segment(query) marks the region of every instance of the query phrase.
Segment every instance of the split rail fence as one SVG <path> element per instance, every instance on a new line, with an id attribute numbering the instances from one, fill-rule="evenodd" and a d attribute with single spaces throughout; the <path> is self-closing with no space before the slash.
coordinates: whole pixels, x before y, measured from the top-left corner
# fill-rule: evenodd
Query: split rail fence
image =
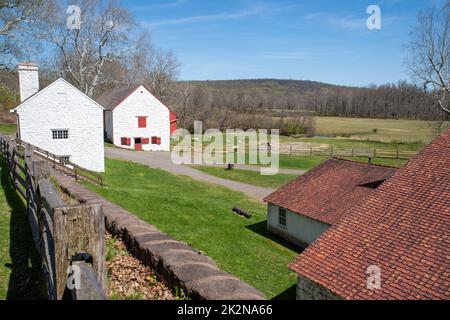
<path id="1" fill-rule="evenodd" d="M 0 155 L 5 160 L 13 186 L 18 193 L 27 201 L 27 214 L 33 237 L 34 243 L 42 259 L 44 272 L 47 282 L 48 297 L 52 300 L 70 299 L 81 300 L 102 300 L 106 299 L 105 239 L 105 221 L 101 204 L 88 204 L 70 205 L 66 204 L 50 178 L 51 155 L 44 159 L 38 154 L 46 151 L 41 150 L 37 152 L 31 147 L 7 137 L 0 136 Z"/>

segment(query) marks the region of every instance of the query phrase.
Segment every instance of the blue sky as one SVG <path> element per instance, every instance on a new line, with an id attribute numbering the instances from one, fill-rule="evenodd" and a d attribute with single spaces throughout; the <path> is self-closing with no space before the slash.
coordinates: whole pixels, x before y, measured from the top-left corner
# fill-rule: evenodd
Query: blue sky
<path id="1" fill-rule="evenodd" d="M 122 0 L 122 4 L 132 10 L 140 22 L 150 30 L 156 46 L 173 50 L 181 63 L 179 79 L 184 80 L 202 80 L 268 78 L 313 80 L 335 84 L 361 86 L 394 82 L 409 78 L 404 64 L 405 50 L 409 32 L 415 24 L 419 10 L 434 6 L 441 6 L 445 0 L 382 0 L 376 1 L 354 0 L 281 0 L 277 1 L 235 0 Z M 378 5 L 381 10 L 382 30 L 369 30 L 366 26 L 366 21 L 369 16 L 366 12 L 368 5 Z"/>

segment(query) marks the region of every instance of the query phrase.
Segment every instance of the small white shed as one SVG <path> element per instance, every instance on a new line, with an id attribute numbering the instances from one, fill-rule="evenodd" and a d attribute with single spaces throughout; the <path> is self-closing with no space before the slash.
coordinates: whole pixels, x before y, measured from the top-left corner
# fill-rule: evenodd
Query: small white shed
<path id="1" fill-rule="evenodd" d="M 105 168 L 104 159 L 103 116 L 103 109 L 100 105 L 66 81 L 60 78 L 39 92 L 39 84 L 38 67 L 31 63 L 21 63 L 19 67 L 19 75 L 21 104 L 13 110 L 17 117 L 19 139 L 62 157 L 86 169 L 97 172 L 104 172 Z"/>
<path id="2" fill-rule="evenodd" d="M 170 151 L 170 138 L 174 120 L 173 113 L 143 85 L 137 85 L 131 87 L 114 89 L 102 95 L 97 101 L 100 104 L 105 108 L 105 131 L 107 139 L 117 146 L 122 148 L 131 149 L 138 151 Z"/>
<path id="3" fill-rule="evenodd" d="M 338 224 L 348 211 L 370 194 L 396 172 L 395 168 L 378 165 L 369 164 L 334 158 L 331 158 L 265 198 L 268 205 L 268 214 L 267 227 L 269 231 L 300 247 L 306 248 L 314 242 L 326 231 L 332 226 Z"/>

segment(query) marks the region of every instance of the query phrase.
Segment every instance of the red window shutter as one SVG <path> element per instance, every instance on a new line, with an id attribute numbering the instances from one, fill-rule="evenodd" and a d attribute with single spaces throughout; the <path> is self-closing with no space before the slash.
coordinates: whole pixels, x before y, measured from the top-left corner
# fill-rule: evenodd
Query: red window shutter
<path id="1" fill-rule="evenodd" d="M 130 146 L 131 146 L 131 138 L 126 138 L 127 141 L 126 142 L 127 145 Z"/>
<path id="2" fill-rule="evenodd" d="M 139 116 L 138 119 L 138 128 L 146 128 L 147 126 L 147 117 L 141 116 Z"/>
<path id="3" fill-rule="evenodd" d="M 156 142 L 157 145 L 161 145 L 161 138 L 159 137 L 157 137 Z"/>
<path id="4" fill-rule="evenodd" d="M 151 137 L 151 143 L 153 144 L 157 144 L 157 137 L 153 137 L 155 136 Z"/>
<path id="5" fill-rule="evenodd" d="M 142 144 L 149 144 L 150 140 L 149 138 L 142 138 Z"/>

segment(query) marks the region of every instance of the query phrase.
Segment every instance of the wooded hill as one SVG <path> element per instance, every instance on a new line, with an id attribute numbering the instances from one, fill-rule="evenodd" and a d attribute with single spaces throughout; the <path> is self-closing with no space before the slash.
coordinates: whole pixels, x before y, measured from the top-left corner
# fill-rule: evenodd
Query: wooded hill
<path id="1" fill-rule="evenodd" d="M 327 116 L 361 117 L 370 118 L 407 119 L 436 120 L 445 120 L 445 115 L 438 107 L 430 94 L 414 85 L 405 82 L 367 87 L 352 87 L 338 86 L 319 82 L 300 80 L 255 79 L 251 80 L 192 81 L 184 81 L 178 82 L 174 101 L 171 103 L 178 108 L 185 108 L 189 101 L 195 104 L 195 108 L 226 108 L 236 112 L 245 109 L 254 109 L 258 110 L 277 109 L 312 111 L 318 115 Z"/>

